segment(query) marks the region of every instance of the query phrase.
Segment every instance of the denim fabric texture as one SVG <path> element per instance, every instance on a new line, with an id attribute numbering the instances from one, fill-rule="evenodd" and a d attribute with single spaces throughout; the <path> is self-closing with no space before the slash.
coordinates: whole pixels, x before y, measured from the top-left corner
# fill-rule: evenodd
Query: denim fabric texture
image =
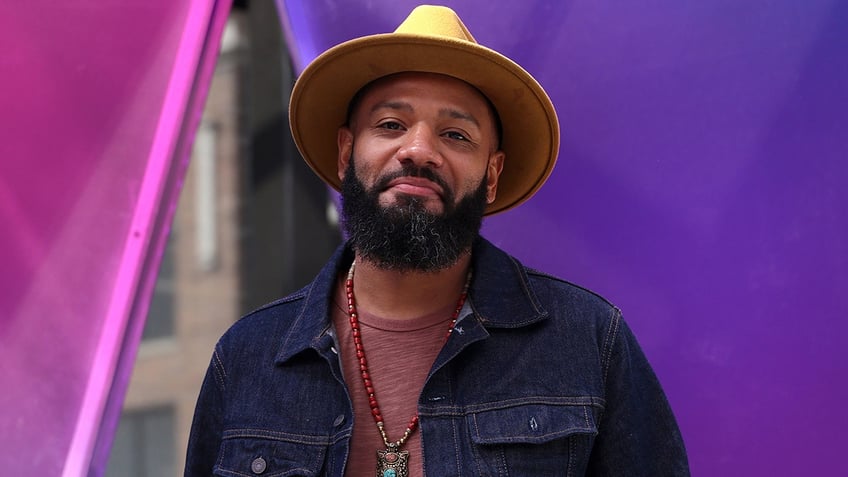
<path id="1" fill-rule="evenodd" d="M 466 307 L 471 311 L 463 317 L 433 365 L 418 404 L 426 476 L 688 476 L 689 470 L 682 437 L 661 386 L 619 310 L 593 292 L 527 268 L 483 238 L 474 244 L 472 257 L 474 274 Z M 343 245 L 310 285 L 287 297 L 256 310 L 233 325 L 218 342 L 198 399 L 187 454 L 185 476 L 343 476 L 354 418 L 372 418 L 352 415 L 351 401 L 343 377 L 328 308 L 338 274 L 346 272 L 354 254 Z"/>

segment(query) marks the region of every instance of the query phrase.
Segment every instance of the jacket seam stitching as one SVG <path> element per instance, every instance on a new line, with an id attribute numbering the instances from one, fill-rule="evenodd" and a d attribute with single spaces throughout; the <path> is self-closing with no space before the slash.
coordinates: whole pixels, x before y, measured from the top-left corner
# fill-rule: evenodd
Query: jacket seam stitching
<path id="1" fill-rule="evenodd" d="M 213 353 L 213 361 L 216 381 L 221 390 L 224 391 L 226 388 L 226 382 L 228 378 L 224 364 L 222 358 L 221 358 L 219 349 L 215 349 Z"/>
<path id="2" fill-rule="evenodd" d="M 612 319 L 608 331 L 604 340 L 603 349 L 602 367 L 603 369 L 603 386 L 606 388 L 608 373 L 610 365 L 613 348 L 620 328 L 620 314 L 616 308 L 613 308 L 612 315 Z"/>
<path id="3" fill-rule="evenodd" d="M 541 308 L 538 302 L 538 300 L 530 286 L 527 277 L 527 268 L 513 257 L 508 255 L 509 259 L 518 273 L 517 274 L 518 279 L 526 296 L 529 298 L 535 312 L 541 316 L 546 316 L 548 315 L 547 311 Z"/>

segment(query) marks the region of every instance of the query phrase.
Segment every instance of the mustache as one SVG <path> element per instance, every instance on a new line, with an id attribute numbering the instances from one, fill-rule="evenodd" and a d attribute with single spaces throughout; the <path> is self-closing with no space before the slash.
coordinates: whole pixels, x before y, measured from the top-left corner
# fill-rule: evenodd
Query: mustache
<path id="1" fill-rule="evenodd" d="M 426 179 L 440 186 L 444 195 L 443 199 L 453 199 L 453 191 L 445 180 L 430 168 L 426 167 L 421 167 L 408 163 L 403 165 L 401 169 L 387 174 L 379 178 L 373 188 L 373 190 L 381 191 L 387 189 L 390 183 L 396 179 L 403 177 L 414 177 Z"/>

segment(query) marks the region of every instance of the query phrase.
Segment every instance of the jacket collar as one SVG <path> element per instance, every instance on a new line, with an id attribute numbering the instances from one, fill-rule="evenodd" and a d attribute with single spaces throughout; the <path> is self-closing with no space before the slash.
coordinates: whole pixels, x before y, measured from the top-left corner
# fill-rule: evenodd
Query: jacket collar
<path id="1" fill-rule="evenodd" d="M 481 237 L 475 243 L 472 249 L 473 275 L 469 293 L 469 300 L 475 315 L 484 326 L 496 328 L 517 328 L 535 323 L 546 318 L 548 314 L 541 306 L 529 281 L 526 269 L 514 258 Z M 310 348 L 322 352 L 334 345 L 333 332 L 328 312 L 339 274 L 345 272 L 353 259 L 353 253 L 348 243 L 339 247 L 312 283 L 290 298 L 303 297 L 303 303 L 291 326 L 283 338 L 276 362 L 281 363 Z"/>
<path id="2" fill-rule="evenodd" d="M 516 328 L 535 323 L 546 318 L 548 314 L 541 305 L 530 282 L 525 267 L 514 258 L 481 237 L 476 242 L 472 250 L 473 277 L 470 292 L 471 302 L 475 313 L 486 327 L 509 328 Z"/>

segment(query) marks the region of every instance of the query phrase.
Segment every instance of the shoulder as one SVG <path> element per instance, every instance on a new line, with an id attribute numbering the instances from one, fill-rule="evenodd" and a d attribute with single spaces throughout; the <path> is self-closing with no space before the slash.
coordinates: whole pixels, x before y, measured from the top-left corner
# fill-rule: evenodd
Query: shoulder
<path id="1" fill-rule="evenodd" d="M 626 328 L 620 309 L 603 296 L 589 289 L 552 275 L 530 268 L 525 268 L 530 283 L 542 308 L 546 310 L 549 316 L 549 330 L 557 330 L 561 336 L 576 337 L 597 347 L 603 362 L 604 368 L 608 366 L 610 353 Z"/>
<path id="2" fill-rule="evenodd" d="M 599 318 L 608 319 L 619 314 L 619 309 L 603 296 L 589 289 L 551 274 L 526 266 L 515 257 L 486 241 L 481 239 L 474 251 L 477 255 L 475 265 L 475 273 L 479 273 L 476 292 L 483 301 L 524 313 L 525 315 L 534 314 L 539 318 L 546 316 L 568 315 L 581 319 Z"/>
<path id="3" fill-rule="evenodd" d="M 584 309 L 605 314 L 620 314 L 618 307 L 599 293 L 554 275 L 528 267 L 522 265 L 528 279 L 539 299 L 543 304 L 553 302 L 565 302 L 580 309 Z"/>
<path id="4" fill-rule="evenodd" d="M 475 250 L 477 254 L 475 265 L 476 278 L 472 290 L 476 308 L 487 323 L 509 327 L 545 322 L 547 327 L 554 327 L 569 335 L 603 332 L 620 319 L 620 312 L 616 306 L 598 293 L 553 275 L 523 265 L 519 260 L 488 242 L 480 241 Z"/>

